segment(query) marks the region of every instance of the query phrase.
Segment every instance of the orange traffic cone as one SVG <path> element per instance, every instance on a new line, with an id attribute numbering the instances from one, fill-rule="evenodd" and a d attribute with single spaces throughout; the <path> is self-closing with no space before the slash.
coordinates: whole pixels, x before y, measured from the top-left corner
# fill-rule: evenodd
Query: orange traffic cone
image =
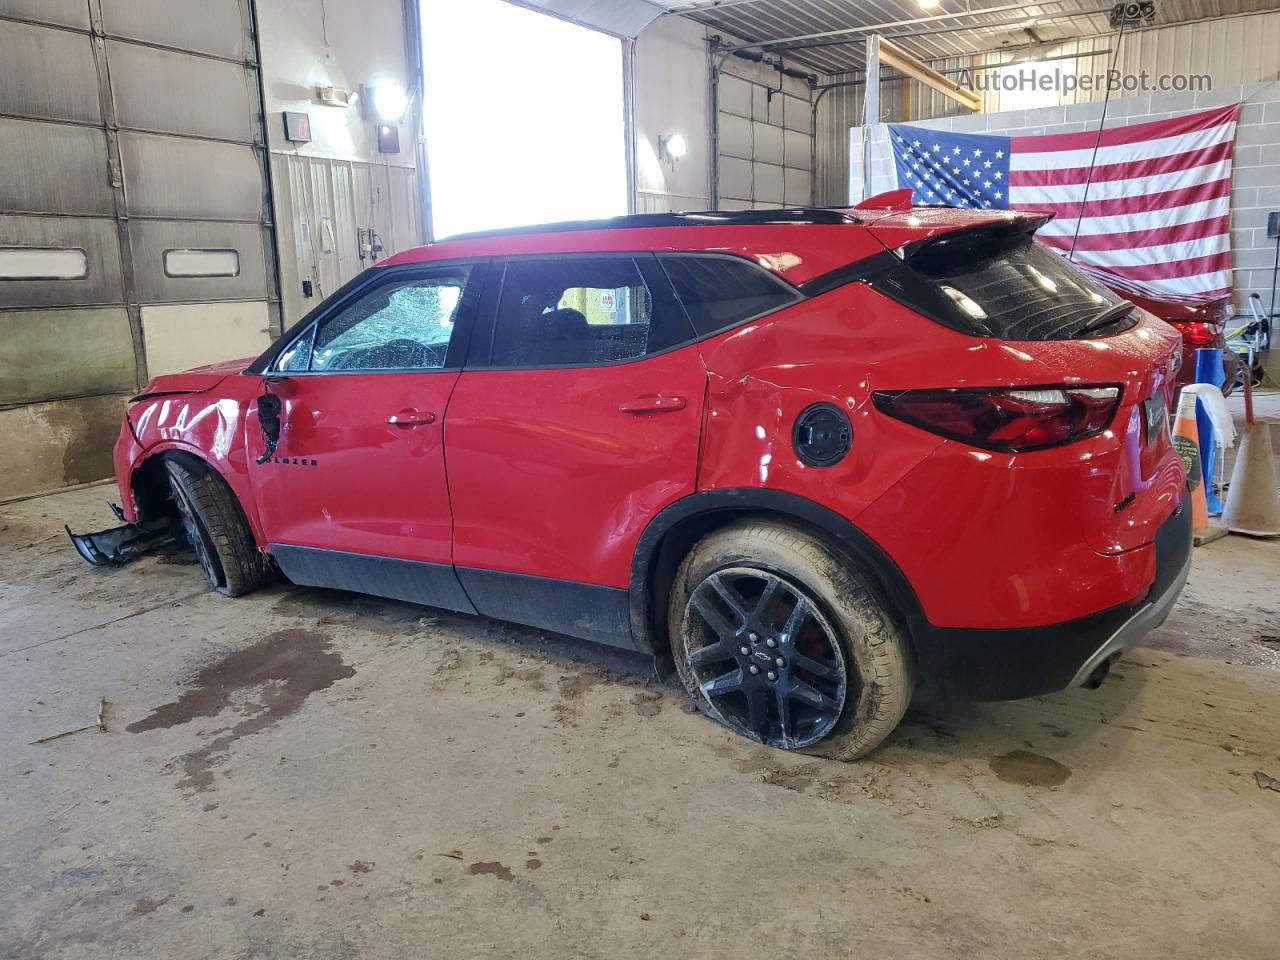
<path id="1" fill-rule="evenodd" d="M 1193 542 L 1197 546 L 1210 542 L 1226 534 L 1226 528 L 1210 526 L 1198 444 L 1198 433 L 1196 417 L 1196 395 L 1185 390 L 1180 395 L 1173 433 L 1173 444 L 1181 459 L 1187 476 L 1192 513 Z"/>
<path id="2" fill-rule="evenodd" d="M 1277 485 L 1269 424 L 1255 421 L 1253 411 L 1251 389 L 1247 375 L 1245 381 L 1245 401 L 1246 425 L 1241 446 L 1238 452 L 1223 518 L 1223 526 L 1232 532 L 1261 537 L 1280 537 L 1280 502 L 1276 490 Z"/>

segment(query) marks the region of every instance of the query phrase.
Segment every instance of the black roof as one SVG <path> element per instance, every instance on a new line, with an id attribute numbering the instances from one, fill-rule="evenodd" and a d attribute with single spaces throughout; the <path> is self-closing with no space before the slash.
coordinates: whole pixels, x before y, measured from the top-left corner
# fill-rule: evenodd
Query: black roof
<path id="1" fill-rule="evenodd" d="M 862 222 L 847 210 L 835 208 L 793 208 L 734 211 L 697 211 L 662 213 L 636 214 L 596 220 L 565 221 L 451 235 L 440 240 L 457 240 L 511 236 L 530 234 L 612 229 L 711 226 L 753 226 L 783 224 L 839 225 Z"/>

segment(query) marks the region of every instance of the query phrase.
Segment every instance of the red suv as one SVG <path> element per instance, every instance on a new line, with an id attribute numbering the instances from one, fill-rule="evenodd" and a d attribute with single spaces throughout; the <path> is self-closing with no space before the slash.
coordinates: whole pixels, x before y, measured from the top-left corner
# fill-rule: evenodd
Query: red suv
<path id="1" fill-rule="evenodd" d="M 114 456 L 127 527 L 75 539 L 90 560 L 126 557 L 180 519 L 214 588 L 233 597 L 258 587 L 276 567 L 295 583 L 356 591 L 496 617 L 653 655 L 660 670 L 675 669 L 700 710 L 742 735 L 769 745 L 851 759 L 871 751 L 896 726 L 918 684 L 949 698 L 1008 699 L 1100 682 L 1111 663 L 1168 614 L 1188 573 L 1190 537 L 1183 468 L 1168 435 L 1164 400 L 1180 338 L 1166 325 L 1084 277 L 1031 239 L 1042 218 L 1009 212 L 811 210 L 640 216 L 464 237 L 399 254 L 340 289 L 258 359 L 157 378 L 129 409 Z"/>

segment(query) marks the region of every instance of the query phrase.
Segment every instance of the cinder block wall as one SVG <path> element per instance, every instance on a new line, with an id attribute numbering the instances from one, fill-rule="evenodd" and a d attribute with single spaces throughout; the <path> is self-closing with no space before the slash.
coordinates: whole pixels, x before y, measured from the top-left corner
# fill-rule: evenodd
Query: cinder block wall
<path id="1" fill-rule="evenodd" d="M 1247 296 L 1257 291 L 1268 309 L 1277 242 L 1266 237 L 1267 213 L 1280 210 L 1280 81 L 1231 87 L 1209 93 L 1185 93 L 1113 99 L 1107 107 L 1106 127 L 1143 123 L 1237 102 L 1243 103 L 1236 135 L 1231 202 L 1232 248 L 1236 311 L 1245 313 Z M 1102 115 L 1102 103 L 1073 105 L 916 121 L 916 125 L 939 130 L 1013 136 L 1095 130 Z M 871 194 L 898 188 L 885 124 L 871 127 Z M 851 129 L 849 197 L 853 203 L 863 198 L 863 161 L 861 130 Z"/>

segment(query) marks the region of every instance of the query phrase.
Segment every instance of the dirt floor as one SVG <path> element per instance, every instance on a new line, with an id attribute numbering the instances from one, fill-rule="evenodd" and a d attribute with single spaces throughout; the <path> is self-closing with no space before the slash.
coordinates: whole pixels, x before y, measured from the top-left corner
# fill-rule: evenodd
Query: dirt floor
<path id="1" fill-rule="evenodd" d="M 680 691 L 651 683 L 646 664 L 498 622 L 281 584 L 239 601 L 210 594 L 188 556 L 150 557 L 118 571 L 90 569 L 73 554 L 61 529 L 109 526 L 102 485 L 0 507 L 0 958 L 498 958 L 743 957 L 1274 958 L 1280 955 L 1280 544 L 1230 537 L 1197 550 L 1190 586 L 1169 622 L 1121 665 L 1103 687 L 1017 703 L 936 707 L 914 712 L 880 752 L 853 766 L 786 755 L 742 741 L 690 712 Z M 108 732 L 86 731 L 35 746 L 30 741 L 95 721 L 103 698 Z"/>

